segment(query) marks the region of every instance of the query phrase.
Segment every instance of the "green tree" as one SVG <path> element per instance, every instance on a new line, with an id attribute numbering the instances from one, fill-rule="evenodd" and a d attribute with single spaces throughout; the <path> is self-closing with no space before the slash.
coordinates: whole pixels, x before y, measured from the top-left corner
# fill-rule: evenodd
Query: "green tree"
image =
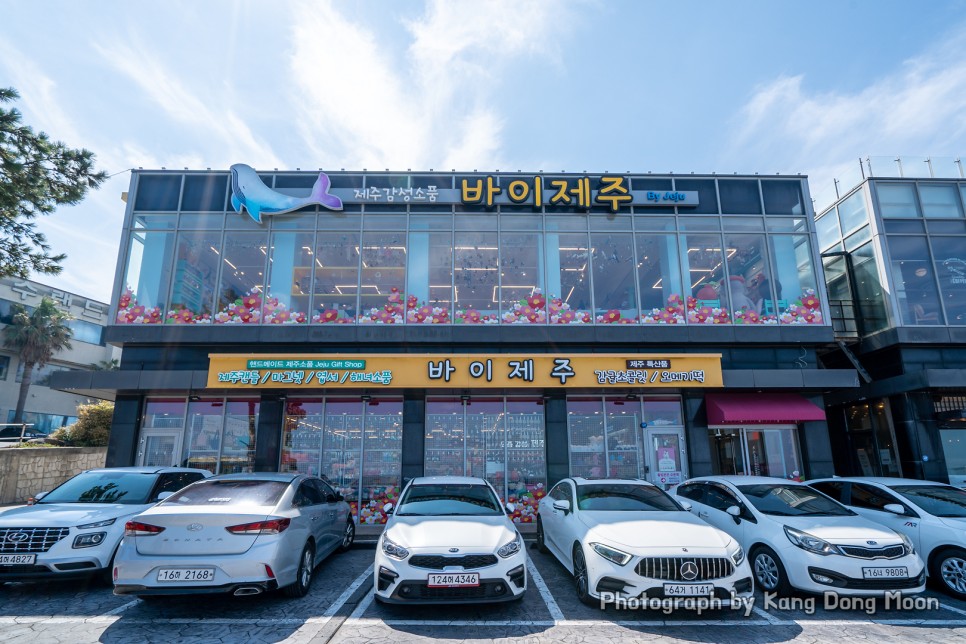
<path id="1" fill-rule="evenodd" d="M 51 250 L 44 234 L 36 230 L 36 216 L 51 214 L 57 206 L 80 203 L 90 189 L 96 189 L 107 177 L 106 173 L 94 171 L 94 154 L 86 149 L 73 149 L 61 142 L 51 141 L 44 132 L 35 133 L 32 128 L 21 124 L 21 113 L 14 108 L 6 109 L 2 106 L 20 97 L 14 88 L 0 88 L 0 277 L 13 276 L 27 278 L 31 271 L 46 274 L 59 274 L 65 254 L 51 255 Z"/>
<path id="2" fill-rule="evenodd" d="M 56 352 L 66 349 L 71 349 L 72 330 L 66 325 L 71 316 L 59 310 L 52 299 L 43 296 L 40 304 L 30 313 L 20 304 L 14 306 L 11 324 L 3 326 L 3 346 L 16 352 L 23 366 L 23 374 L 13 423 L 21 423 L 27 395 L 31 383 L 34 367 L 44 367 Z"/>
<path id="3" fill-rule="evenodd" d="M 79 405 L 77 409 L 78 422 L 66 427 L 62 428 L 53 433 L 50 437 L 72 446 L 85 447 L 107 446 L 113 417 L 114 403 L 109 401 L 100 401 L 98 402 Z"/>

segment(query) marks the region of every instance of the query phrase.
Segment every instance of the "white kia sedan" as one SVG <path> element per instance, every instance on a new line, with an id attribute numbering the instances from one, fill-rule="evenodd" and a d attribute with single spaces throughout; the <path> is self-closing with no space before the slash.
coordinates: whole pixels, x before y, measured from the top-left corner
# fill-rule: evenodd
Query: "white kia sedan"
<path id="1" fill-rule="evenodd" d="M 522 537 L 510 520 L 495 491 L 485 479 L 466 477 L 423 477 L 411 480 L 401 494 L 397 507 L 389 509 L 390 517 L 377 545 L 374 566 L 375 599 L 381 602 L 439 604 L 510 601 L 522 598 L 527 586 L 527 558 Z"/>
<path id="2" fill-rule="evenodd" d="M 34 503 L 0 512 L 0 583 L 8 581 L 45 581 L 100 575 L 107 584 L 111 581 L 112 560 L 124 533 L 124 524 L 131 517 L 144 511 L 159 500 L 191 483 L 211 475 L 207 470 L 169 467 L 121 467 L 89 470 L 77 475 L 50 491 L 37 494 Z"/>
<path id="3" fill-rule="evenodd" d="M 909 594 L 923 592 L 925 585 L 925 566 L 908 537 L 862 517 L 820 492 L 804 484 L 778 478 L 747 476 L 719 476 L 690 479 L 672 490 L 679 499 L 691 502 L 697 516 L 732 535 L 747 550 L 757 583 L 764 591 L 787 594 L 793 589 L 816 593 L 833 591 L 839 594 L 879 596 L 894 590 Z"/>
<path id="4" fill-rule="evenodd" d="M 925 561 L 930 578 L 936 580 L 944 591 L 961 599 L 966 599 L 966 493 L 963 489 L 942 483 L 920 480 L 884 477 L 872 478 L 846 478 L 809 480 L 809 485 L 839 501 L 861 515 L 907 536 Z"/>
<path id="5" fill-rule="evenodd" d="M 539 550 L 552 552 L 564 566 L 573 571 L 577 596 L 583 603 L 596 604 L 626 598 L 674 600 L 694 597 L 721 600 L 723 606 L 730 606 L 734 596 L 751 596 L 753 589 L 752 575 L 743 550 L 736 540 L 687 512 L 689 504 L 676 501 L 657 486 L 642 480 L 566 478 L 557 483 L 539 504 L 537 543 Z"/>
<path id="6" fill-rule="evenodd" d="M 212 593 L 252 595 L 279 588 L 288 596 L 301 597 L 308 592 L 316 565 L 332 551 L 350 549 L 356 530 L 347 502 L 320 478 L 289 473 L 255 473 L 218 476 L 193 484 L 129 521 L 125 527 L 125 536 L 114 562 L 115 595 L 135 594 L 141 597 Z"/>

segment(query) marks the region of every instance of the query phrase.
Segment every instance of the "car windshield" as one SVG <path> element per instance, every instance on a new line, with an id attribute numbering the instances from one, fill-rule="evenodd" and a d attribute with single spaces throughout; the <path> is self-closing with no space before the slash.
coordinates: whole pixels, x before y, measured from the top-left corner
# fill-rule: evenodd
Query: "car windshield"
<path id="1" fill-rule="evenodd" d="M 676 503 L 664 492 L 655 486 L 617 483 L 609 484 L 602 483 L 598 484 L 578 485 L 577 490 L 577 505 L 579 510 L 586 511 L 682 511 L 681 507 Z"/>
<path id="2" fill-rule="evenodd" d="M 480 484 L 454 484 L 435 483 L 411 485 L 401 499 L 395 516 L 494 516 L 503 514 L 499 500 L 488 486 Z"/>
<path id="3" fill-rule="evenodd" d="M 906 496 L 925 511 L 938 517 L 955 518 L 966 518 L 966 491 L 951 486 L 911 485 L 891 486 L 895 491 Z"/>
<path id="4" fill-rule="evenodd" d="M 107 471 L 91 471 L 82 473 L 70 479 L 43 497 L 38 503 L 44 504 L 61 503 L 144 504 L 148 503 L 149 496 L 158 478 L 158 474 L 141 472 Z"/>
<path id="5" fill-rule="evenodd" d="M 757 510 L 767 515 L 782 516 L 848 516 L 856 514 L 819 492 L 803 485 L 761 484 L 739 486 L 738 488 Z"/>
<path id="6" fill-rule="evenodd" d="M 280 481 L 250 480 L 209 480 L 186 487 L 163 501 L 164 505 L 242 506 L 240 505 L 275 506 L 290 483 Z"/>

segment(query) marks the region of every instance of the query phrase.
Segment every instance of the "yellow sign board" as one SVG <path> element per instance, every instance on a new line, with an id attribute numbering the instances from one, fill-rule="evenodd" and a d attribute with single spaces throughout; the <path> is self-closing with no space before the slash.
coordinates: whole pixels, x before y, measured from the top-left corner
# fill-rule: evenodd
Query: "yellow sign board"
<path id="1" fill-rule="evenodd" d="M 722 387 L 721 354 L 498 354 L 494 355 L 386 354 L 326 355 L 283 354 L 265 355 L 242 354 L 209 354 L 210 362 L 207 387 L 220 389 L 283 388 L 287 389 L 410 388 L 639 388 L 644 389 L 710 387 Z"/>

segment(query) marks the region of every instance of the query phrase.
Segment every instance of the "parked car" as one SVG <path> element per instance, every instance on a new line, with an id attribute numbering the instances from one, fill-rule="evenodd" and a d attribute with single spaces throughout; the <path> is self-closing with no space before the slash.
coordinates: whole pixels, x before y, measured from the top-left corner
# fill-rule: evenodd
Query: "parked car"
<path id="1" fill-rule="evenodd" d="M 732 535 L 748 553 L 757 584 L 765 591 L 787 594 L 793 589 L 818 593 L 830 591 L 848 595 L 883 595 L 887 592 L 900 590 L 907 594 L 923 592 L 925 582 L 924 566 L 911 541 L 903 535 L 862 517 L 820 492 L 801 483 L 778 478 L 747 476 L 721 476 L 690 479 L 672 490 L 679 499 L 690 501 L 697 516 Z"/>
<path id="2" fill-rule="evenodd" d="M 100 574 L 106 582 L 110 582 L 112 560 L 124 533 L 124 524 L 131 517 L 142 512 L 163 497 L 179 490 L 190 483 L 211 475 L 207 470 L 167 467 L 121 467 L 88 470 L 77 475 L 50 491 L 37 494 L 33 504 L 0 512 L 0 582 L 9 581 L 48 580 L 89 576 Z"/>
<path id="3" fill-rule="evenodd" d="M 216 476 L 194 484 L 130 520 L 125 527 L 125 537 L 116 557 L 114 571 L 115 595 L 134 594 L 147 598 L 164 595 L 223 593 L 253 595 L 280 588 L 290 597 L 302 597 L 308 592 L 316 566 L 333 551 L 350 549 L 356 533 L 348 503 L 322 479 L 295 473 L 247 473 Z"/>
<path id="4" fill-rule="evenodd" d="M 527 586 L 527 558 L 522 537 L 512 523 L 493 488 L 484 479 L 468 477 L 422 477 L 411 480 L 402 492 L 397 507 L 389 509 L 390 516 L 377 545 L 374 566 L 375 599 L 379 602 L 441 604 L 509 601 L 522 598 Z"/>
<path id="5" fill-rule="evenodd" d="M 605 592 L 611 597 L 641 597 L 667 599 L 686 597 L 718 598 L 728 607 L 733 596 L 750 596 L 753 591 L 752 575 L 743 550 L 736 540 L 687 512 L 685 504 L 678 502 L 657 486 L 642 480 L 601 479 L 595 480 L 574 477 L 559 481 L 540 502 L 537 523 L 537 546 L 543 552 L 549 551 L 567 568 L 573 572 L 577 597 L 584 603 L 597 604 Z"/>
<path id="6" fill-rule="evenodd" d="M 920 480 L 882 477 L 878 478 L 855 478 L 818 479 L 807 483 L 814 488 L 834 498 L 860 514 L 908 537 L 927 564 L 928 575 L 940 585 L 944 591 L 958 598 L 966 599 L 966 490 L 946 484 Z"/>

